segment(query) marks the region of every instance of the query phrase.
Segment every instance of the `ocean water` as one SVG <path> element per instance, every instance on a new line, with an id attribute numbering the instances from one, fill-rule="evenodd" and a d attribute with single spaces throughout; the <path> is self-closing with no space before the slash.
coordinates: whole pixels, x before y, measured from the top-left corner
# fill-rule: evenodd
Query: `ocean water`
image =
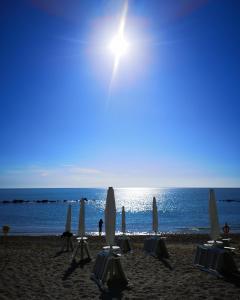
<path id="1" fill-rule="evenodd" d="M 73 233 L 77 233 L 79 210 L 79 200 L 83 197 L 87 198 L 86 207 L 86 231 L 91 234 L 97 234 L 98 228 L 98 222 L 100 218 L 104 218 L 104 211 L 107 189 L 81 188 L 56 188 L 44 189 L 0 189 L 0 226 L 9 225 L 11 234 L 16 235 L 20 234 L 37 235 L 61 234 L 64 230 L 66 218 L 67 207 L 70 202 L 72 205 L 72 229 Z M 149 188 L 122 188 L 120 189 L 115 189 L 115 194 L 117 213 L 116 230 L 120 232 L 121 224 L 121 207 L 125 205 L 127 229 L 127 233 L 150 233 L 152 224 L 152 199 L 154 195 L 157 200 L 159 223 L 159 232 L 170 233 L 204 233 L 209 232 L 208 201 L 208 188 L 161 188 L 157 189 Z M 240 188 L 216 188 L 215 192 L 217 200 L 219 219 L 221 226 L 227 221 L 231 228 L 231 232 L 240 232 Z M 15 199 L 20 199 L 27 200 L 30 202 L 19 203 L 15 204 L 11 202 Z M 43 203 L 36 202 L 38 200 L 47 200 L 55 202 Z M 8 203 L 3 203 L 3 201 L 11 201 Z"/>

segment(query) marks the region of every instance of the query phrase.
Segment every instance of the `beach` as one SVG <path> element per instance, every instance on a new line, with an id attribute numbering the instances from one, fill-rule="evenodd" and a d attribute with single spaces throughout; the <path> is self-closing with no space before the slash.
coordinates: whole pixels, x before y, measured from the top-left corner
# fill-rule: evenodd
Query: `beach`
<path id="1" fill-rule="evenodd" d="M 167 236 L 166 243 L 170 256 L 167 264 L 143 252 L 143 243 L 147 236 L 129 236 L 133 252 L 122 255 L 121 260 L 125 273 L 129 281 L 129 286 L 119 294 L 114 296 L 108 293 L 102 293 L 94 281 L 90 277 L 94 264 L 97 255 L 106 244 L 104 236 L 89 236 L 88 241 L 92 260 L 83 265 L 77 264 L 71 264 L 71 258 L 72 252 L 61 252 L 62 240 L 60 236 L 9 236 L 6 241 L 1 236 L 0 253 L 0 300 L 15 299 L 113 299 L 232 299 L 239 299 L 240 288 L 232 283 L 216 277 L 193 266 L 193 261 L 197 244 L 205 242 L 209 239 L 207 235 L 172 234 Z M 239 269 L 240 263 L 240 238 L 239 234 L 233 234 L 232 241 L 237 253 L 234 257 Z"/>

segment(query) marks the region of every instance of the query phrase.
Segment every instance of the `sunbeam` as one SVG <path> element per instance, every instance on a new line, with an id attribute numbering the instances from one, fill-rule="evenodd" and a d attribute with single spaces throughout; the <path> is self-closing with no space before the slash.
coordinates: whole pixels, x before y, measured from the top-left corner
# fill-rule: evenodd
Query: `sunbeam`
<path id="1" fill-rule="evenodd" d="M 117 34 L 113 37 L 109 45 L 109 49 L 113 55 L 114 57 L 112 73 L 110 82 L 109 91 L 110 93 L 112 86 L 113 82 L 120 64 L 121 57 L 127 53 L 129 49 L 129 44 L 125 37 L 125 31 L 126 19 L 128 8 L 128 2 L 127 0 L 124 4 L 123 10 L 120 21 Z"/>

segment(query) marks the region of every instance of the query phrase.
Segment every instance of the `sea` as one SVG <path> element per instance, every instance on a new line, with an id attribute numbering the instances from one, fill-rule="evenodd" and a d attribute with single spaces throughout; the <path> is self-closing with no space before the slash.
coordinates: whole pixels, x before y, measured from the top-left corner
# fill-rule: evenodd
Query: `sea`
<path id="1" fill-rule="evenodd" d="M 86 226 L 86 233 L 94 235 L 98 234 L 98 222 L 101 217 L 104 222 L 104 211 L 107 193 L 107 189 L 103 188 L 24 188 L 20 189 L 0 189 L 0 230 L 3 225 L 11 226 L 9 234 L 14 235 L 58 235 L 63 233 L 65 228 L 67 209 L 70 203 L 72 207 L 72 233 L 77 234 L 80 204 L 80 198 L 86 198 L 85 212 L 86 216 L 85 222 Z M 126 229 L 128 234 L 147 234 L 152 232 L 152 198 L 156 197 L 158 210 L 159 230 L 160 233 L 209 233 L 209 219 L 208 208 L 209 188 L 115 188 L 115 196 L 117 213 L 116 222 L 116 232 L 120 234 L 121 228 L 121 216 L 122 206 L 125 206 L 126 216 Z M 217 203 L 220 227 L 226 222 L 230 225 L 231 232 L 240 232 L 240 188 L 215 188 L 215 192 Z"/>

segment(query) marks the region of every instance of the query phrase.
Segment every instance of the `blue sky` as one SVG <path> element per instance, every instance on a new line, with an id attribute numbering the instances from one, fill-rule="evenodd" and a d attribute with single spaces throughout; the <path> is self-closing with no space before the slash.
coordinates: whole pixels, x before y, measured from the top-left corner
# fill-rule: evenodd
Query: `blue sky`
<path id="1" fill-rule="evenodd" d="M 107 186 L 124 187 L 186 187 L 193 186 L 216 187 L 240 187 L 240 119 L 240 67 L 239 63 L 240 43 L 240 4 L 238 0 L 213 0 L 129 1 L 124 33 L 129 45 L 129 51 L 120 60 L 119 67 L 110 88 L 114 58 L 108 46 L 113 36 L 117 32 L 125 1 L 27 0 L 23 1 L 2 1 L 0 5 L 1 23 L 0 72 L 1 76 L 0 91 L 0 187 L 103 187 Z"/>

